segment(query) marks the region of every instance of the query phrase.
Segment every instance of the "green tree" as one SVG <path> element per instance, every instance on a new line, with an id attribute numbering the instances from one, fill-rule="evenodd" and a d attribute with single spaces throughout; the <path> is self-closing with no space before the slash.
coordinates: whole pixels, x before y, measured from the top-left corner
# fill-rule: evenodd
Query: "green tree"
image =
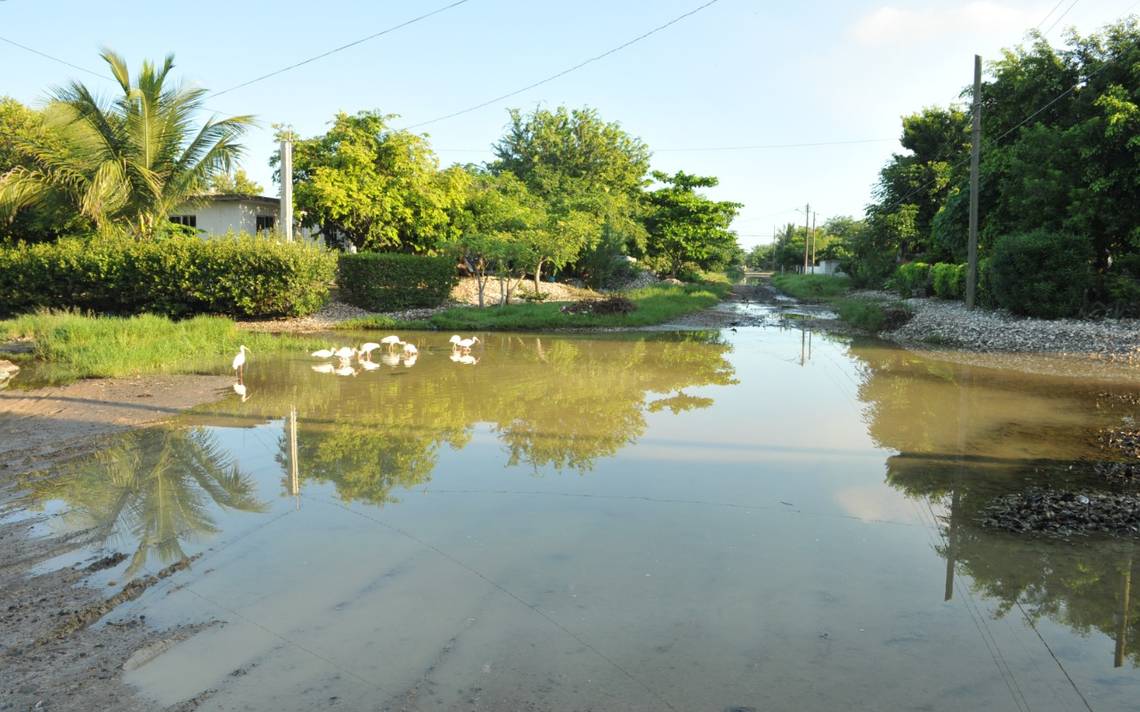
<path id="1" fill-rule="evenodd" d="M 295 203 L 306 226 L 317 227 L 329 242 L 349 243 L 360 249 L 436 254 L 456 235 L 450 215 L 462 205 L 470 175 L 460 167 L 440 171 L 437 159 L 424 136 L 389 128 L 388 122 L 393 116 L 367 110 L 353 115 L 337 113 L 327 134 L 294 142 Z"/>
<path id="2" fill-rule="evenodd" d="M 233 194 L 257 196 L 262 194 L 264 189 L 261 185 L 250 179 L 244 170 L 240 168 L 233 172 L 218 173 L 210 181 L 209 185 L 211 193 L 222 194 Z"/>
<path id="3" fill-rule="evenodd" d="M 693 264 L 703 269 L 720 269 L 727 265 L 739 249 L 735 233 L 728 228 L 742 205 L 734 202 L 712 200 L 698 193 L 697 188 L 715 187 L 719 182 L 715 177 L 693 175 L 680 171 L 672 175 L 654 171 L 653 176 L 663 186 L 646 194 L 647 207 L 645 221 L 648 234 L 645 253 L 649 261 L 661 271 L 675 277 L 680 269 L 687 264 Z"/>
<path id="4" fill-rule="evenodd" d="M 168 216 L 180 206 L 204 196 L 214 174 L 228 171 L 243 149 L 237 141 L 253 120 L 250 116 L 210 119 L 198 126 L 193 117 L 201 109 L 206 90 L 171 84 L 169 76 L 174 66 L 173 55 L 168 55 L 160 67 L 146 61 L 133 81 L 123 58 L 108 50 L 101 53 L 122 93 L 119 97 L 107 103 L 78 81 L 55 91 L 33 136 L 14 142 L 21 161 L 0 178 L 0 219 L 11 220 L 20 209 L 47 206 L 64 199 L 74 213 L 102 228 L 122 228 L 140 239 L 152 238 L 169 224 Z"/>

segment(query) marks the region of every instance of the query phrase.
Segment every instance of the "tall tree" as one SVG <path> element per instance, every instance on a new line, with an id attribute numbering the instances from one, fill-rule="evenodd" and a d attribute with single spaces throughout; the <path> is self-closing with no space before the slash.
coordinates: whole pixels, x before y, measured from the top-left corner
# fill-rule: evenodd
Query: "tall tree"
<path id="1" fill-rule="evenodd" d="M 101 228 L 122 228 L 139 238 L 153 238 L 168 222 L 167 217 L 179 207 L 206 194 L 211 177 L 228 170 L 243 150 L 238 140 L 252 121 L 250 116 L 210 119 L 198 126 L 194 115 L 201 110 L 206 90 L 171 84 L 169 75 L 174 66 L 173 55 L 168 55 L 160 66 L 145 61 L 133 81 L 124 59 L 108 49 L 101 54 L 122 94 L 108 103 L 77 81 L 55 92 L 35 135 L 15 141 L 22 161 L 0 177 L 0 218 L 11 220 L 20 209 L 64 199 L 75 212 Z"/>
<path id="2" fill-rule="evenodd" d="M 258 196 L 262 194 L 264 189 L 261 185 L 250 179 L 244 170 L 240 168 L 233 172 L 219 173 L 210 180 L 210 192 L 220 194 L 232 194 Z"/>
<path id="3" fill-rule="evenodd" d="M 393 116 L 364 110 L 356 114 L 338 113 L 328 133 L 294 143 L 295 201 L 304 225 L 318 227 L 328 241 L 350 243 L 360 249 L 429 253 L 435 252 L 456 235 L 449 214 L 462 206 L 469 177 L 460 167 L 440 171 L 438 160 L 424 137 L 387 126 Z"/>
<path id="4" fill-rule="evenodd" d="M 659 271 L 674 277 L 687 264 L 693 264 L 703 269 L 714 269 L 724 267 L 739 249 L 735 233 L 728 228 L 742 205 L 734 202 L 712 200 L 698 193 L 697 188 L 715 187 L 719 182 L 715 177 L 693 175 L 680 171 L 672 175 L 657 171 L 652 175 L 663 186 L 646 194 L 646 224 L 648 235 L 645 252 L 648 260 Z"/>

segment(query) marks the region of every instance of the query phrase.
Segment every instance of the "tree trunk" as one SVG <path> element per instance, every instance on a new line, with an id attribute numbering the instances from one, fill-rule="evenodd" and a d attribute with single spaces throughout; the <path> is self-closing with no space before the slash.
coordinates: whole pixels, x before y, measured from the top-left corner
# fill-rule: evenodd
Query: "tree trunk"
<path id="1" fill-rule="evenodd" d="M 480 309 L 484 308 L 484 295 L 486 283 L 486 278 L 483 272 L 476 273 L 478 296 L 478 305 Z"/>
<path id="2" fill-rule="evenodd" d="M 540 299 L 540 281 L 541 269 L 545 259 L 543 258 L 539 260 L 535 270 L 534 277 L 535 294 L 536 300 Z"/>

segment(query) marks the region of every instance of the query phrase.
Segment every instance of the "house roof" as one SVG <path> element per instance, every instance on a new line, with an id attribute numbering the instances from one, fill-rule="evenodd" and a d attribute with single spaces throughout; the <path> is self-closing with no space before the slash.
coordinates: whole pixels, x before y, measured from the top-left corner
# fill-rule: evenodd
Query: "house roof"
<path id="1" fill-rule="evenodd" d="M 280 206 L 280 200 L 278 197 L 247 195 L 232 193 L 223 193 L 204 196 L 203 200 L 207 202 L 242 202 L 257 203 L 267 205 Z"/>

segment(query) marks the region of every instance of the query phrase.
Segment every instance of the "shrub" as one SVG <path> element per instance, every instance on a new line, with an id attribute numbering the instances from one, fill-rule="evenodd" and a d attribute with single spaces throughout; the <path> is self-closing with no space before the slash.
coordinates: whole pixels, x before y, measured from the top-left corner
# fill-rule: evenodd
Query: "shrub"
<path id="1" fill-rule="evenodd" d="M 147 312 L 182 317 L 198 314 L 223 314 L 238 317 L 297 316 L 312 313 L 324 305 L 335 270 L 335 257 L 326 250 L 302 243 L 286 243 L 243 235 L 232 235 L 207 240 L 183 236 L 143 242 L 120 238 L 65 238 L 57 242 L 0 248 L 0 313 L 13 314 L 40 308 L 89 310 L 100 313 L 127 315 Z"/>
<path id="2" fill-rule="evenodd" d="M 373 311 L 390 311 L 410 308 L 439 306 L 447 299 L 459 279 L 454 259 L 444 256 L 433 257 L 398 253 L 360 253 L 342 255 L 340 259 L 338 283 L 343 298 L 350 304 Z"/>
<path id="3" fill-rule="evenodd" d="M 900 265 L 896 270 L 892 279 L 893 285 L 900 295 L 905 298 L 926 296 L 930 291 L 931 269 L 929 264 L 917 261 Z"/>
<path id="4" fill-rule="evenodd" d="M 996 304 L 1016 313 L 1045 318 L 1057 318 L 1076 315 L 1081 311 L 1092 280 L 1091 262 L 1092 252 L 1088 240 L 1075 235 L 1040 229 L 1029 232 L 1004 235 L 997 239 L 989 263 L 989 286 Z"/>
<path id="5" fill-rule="evenodd" d="M 964 298 L 966 287 L 966 281 L 967 265 L 963 264 L 939 263 L 931 266 L 931 282 L 934 295 L 942 299 L 952 299 L 959 300 Z"/>
<path id="6" fill-rule="evenodd" d="M 872 332 L 896 329 L 908 321 L 913 314 L 902 303 L 882 304 L 875 301 L 866 299 L 851 298 L 841 300 L 837 305 L 837 312 L 841 320 L 857 328 Z"/>

